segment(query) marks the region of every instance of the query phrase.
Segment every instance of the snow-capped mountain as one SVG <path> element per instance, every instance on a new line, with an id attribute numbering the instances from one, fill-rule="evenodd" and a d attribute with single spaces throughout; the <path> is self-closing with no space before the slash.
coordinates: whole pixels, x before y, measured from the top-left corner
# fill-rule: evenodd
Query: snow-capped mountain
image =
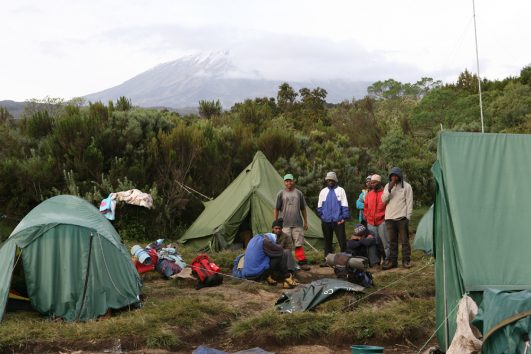
<path id="1" fill-rule="evenodd" d="M 100 101 L 105 102 L 124 96 L 132 100 L 133 104 L 144 107 L 169 107 L 173 108 L 196 107 L 200 100 L 219 100 L 224 108 L 230 108 L 234 103 L 242 101 L 247 98 L 264 97 L 276 97 L 279 85 L 284 81 L 263 79 L 257 72 L 248 73 L 244 72 L 234 65 L 228 52 L 217 52 L 183 57 L 174 61 L 160 64 L 132 78 L 117 86 L 84 96 L 90 102 Z M 296 91 L 302 87 L 314 88 L 318 86 L 328 90 L 327 102 L 338 102 L 346 99 L 361 98 L 366 94 L 367 82 L 339 80 L 330 80 L 326 81 L 288 82 Z"/>

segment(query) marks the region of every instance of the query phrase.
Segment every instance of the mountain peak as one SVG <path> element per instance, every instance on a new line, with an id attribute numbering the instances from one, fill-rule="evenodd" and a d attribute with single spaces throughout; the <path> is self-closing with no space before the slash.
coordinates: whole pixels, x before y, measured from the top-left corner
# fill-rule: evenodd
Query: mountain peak
<path id="1" fill-rule="evenodd" d="M 175 60 L 160 64 L 126 81 L 120 85 L 84 97 L 91 102 L 99 101 L 106 102 L 124 96 L 132 100 L 133 104 L 145 107 L 167 107 L 176 108 L 197 107 L 199 100 L 215 100 L 219 99 L 223 107 L 229 107 L 248 98 L 275 96 L 281 81 L 263 79 L 259 71 L 246 72 L 234 65 L 229 51 L 205 52 L 192 55 L 188 55 Z M 295 82 L 289 83 L 297 90 L 302 87 L 312 87 L 319 86 L 325 88 L 328 92 L 327 102 L 335 102 L 356 97 L 363 97 L 369 84 L 357 81 L 330 80 L 325 82 Z"/>

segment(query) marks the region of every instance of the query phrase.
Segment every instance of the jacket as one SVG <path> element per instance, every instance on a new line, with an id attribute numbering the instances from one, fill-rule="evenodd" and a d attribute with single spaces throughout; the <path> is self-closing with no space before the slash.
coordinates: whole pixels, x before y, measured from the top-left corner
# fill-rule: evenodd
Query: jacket
<path id="1" fill-rule="evenodd" d="M 372 190 L 368 192 L 365 198 L 364 209 L 364 215 L 366 219 L 368 224 L 375 226 L 379 226 L 383 221 L 384 223 L 386 206 L 382 200 L 382 196 L 384 191 L 383 189 L 379 191 Z"/>
<path id="2" fill-rule="evenodd" d="M 317 212 L 323 222 L 337 222 L 343 220 L 348 220 L 350 217 L 350 213 L 348 205 L 347 197 L 345 191 L 342 187 L 336 186 L 334 188 L 326 187 L 322 189 L 319 195 Z M 328 194 L 331 192 L 335 194 L 335 198 L 328 199 Z"/>
<path id="3" fill-rule="evenodd" d="M 385 220 L 397 220 L 405 217 L 410 221 L 413 208 L 413 192 L 410 184 L 403 180 L 402 172 L 399 168 L 395 167 L 390 171 L 389 180 L 392 174 L 394 174 L 400 177 L 400 180 L 389 193 L 389 183 L 385 185 L 383 194 L 382 195 L 382 200 L 386 205 L 385 216 Z"/>
<path id="4" fill-rule="evenodd" d="M 283 250 L 282 246 L 276 244 L 276 235 L 269 233 L 264 234 L 257 234 L 252 238 L 247 246 L 245 253 L 245 260 L 242 272 L 243 277 L 258 277 L 270 268 L 270 257 L 277 257 L 282 255 Z"/>

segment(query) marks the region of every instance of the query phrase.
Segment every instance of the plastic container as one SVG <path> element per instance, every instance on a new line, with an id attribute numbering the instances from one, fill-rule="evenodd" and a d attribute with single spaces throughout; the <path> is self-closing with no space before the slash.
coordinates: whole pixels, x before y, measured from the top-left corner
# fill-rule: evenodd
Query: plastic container
<path id="1" fill-rule="evenodd" d="M 353 345 L 351 346 L 352 354 L 366 354 L 383 353 L 384 349 L 384 347 L 377 346 L 363 345 Z"/>

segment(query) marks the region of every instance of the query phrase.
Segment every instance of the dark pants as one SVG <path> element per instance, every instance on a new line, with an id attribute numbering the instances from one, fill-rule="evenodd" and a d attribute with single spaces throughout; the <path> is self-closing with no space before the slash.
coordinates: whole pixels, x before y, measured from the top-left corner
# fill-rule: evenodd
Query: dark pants
<path id="1" fill-rule="evenodd" d="M 398 243 L 400 242 L 402 245 L 402 262 L 409 262 L 410 260 L 411 251 L 409 241 L 409 235 L 408 224 L 409 222 L 407 218 L 404 218 L 396 220 L 385 220 L 387 234 L 389 238 L 390 246 L 390 251 L 389 260 L 393 263 L 397 263 L 398 255 Z"/>
<path id="2" fill-rule="evenodd" d="M 341 252 L 345 252 L 346 250 L 345 223 L 339 224 L 336 222 L 322 222 L 322 228 L 325 244 L 324 252 L 326 257 L 328 253 L 334 253 L 333 246 L 333 234 L 334 232 L 339 243 Z"/>
<path id="3" fill-rule="evenodd" d="M 351 253 L 354 256 L 360 256 L 368 258 L 370 266 L 372 266 L 380 263 L 380 258 L 378 255 L 377 242 L 376 238 L 363 238 L 359 240 L 351 240 L 347 241 L 347 252 Z"/>
<path id="4" fill-rule="evenodd" d="M 267 276 L 272 275 L 273 278 L 282 280 L 289 277 L 290 273 L 294 273 L 296 263 L 294 259 L 290 250 L 284 249 L 282 255 L 277 257 L 270 257 L 270 267 L 268 272 L 265 272 L 264 277 L 267 278 Z"/>

